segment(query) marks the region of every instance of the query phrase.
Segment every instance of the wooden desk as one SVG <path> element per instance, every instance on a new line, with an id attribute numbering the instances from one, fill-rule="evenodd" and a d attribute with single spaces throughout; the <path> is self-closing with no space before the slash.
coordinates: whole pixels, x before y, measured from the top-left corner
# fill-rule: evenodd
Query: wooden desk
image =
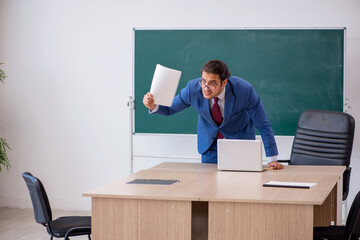
<path id="1" fill-rule="evenodd" d="M 310 175 L 334 175 L 339 177 L 337 182 L 336 187 L 332 192 L 330 196 L 325 203 L 327 205 L 331 204 L 331 219 L 336 225 L 342 225 L 342 213 L 343 175 L 345 167 L 341 166 L 315 166 L 293 165 L 285 165 L 283 170 L 279 171 L 272 170 L 264 172 L 264 174 L 269 175 L 293 174 Z M 166 170 L 189 171 L 217 171 L 217 164 L 208 164 L 188 163 L 170 162 L 166 162 L 149 169 L 152 170 Z M 328 225 L 328 219 L 330 216 L 324 216 L 325 211 L 321 213 L 320 206 L 315 206 L 315 219 L 314 226 L 324 226 Z"/>
<path id="2" fill-rule="evenodd" d="M 312 239 L 312 229 L 314 225 L 329 225 L 333 217 L 332 209 L 336 210 L 337 190 L 344 167 L 332 167 L 326 175 L 321 168 L 315 167 L 312 173 L 303 166 L 289 166 L 281 171 L 267 171 L 262 173 L 236 172 L 220 172 L 216 170 L 216 165 L 184 163 L 160 164 L 160 165 L 151 169 L 138 172 L 126 178 L 90 191 L 83 195 L 92 197 L 92 234 L 94 240 L 139 239 L 227 239 Z M 266 188 L 261 185 L 269 180 L 309 182 L 318 182 L 316 188 L 306 189 Z M 137 178 L 180 179 L 180 182 L 169 186 L 149 185 L 131 185 L 125 183 Z"/>

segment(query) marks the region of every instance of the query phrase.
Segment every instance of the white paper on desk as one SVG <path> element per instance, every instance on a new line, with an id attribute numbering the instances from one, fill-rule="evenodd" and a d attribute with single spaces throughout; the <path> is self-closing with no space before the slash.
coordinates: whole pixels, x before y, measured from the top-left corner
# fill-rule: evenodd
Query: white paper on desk
<path id="1" fill-rule="evenodd" d="M 178 85 L 181 75 L 181 71 L 165 67 L 157 63 L 151 86 L 150 93 L 154 96 L 155 104 L 171 107 Z"/>

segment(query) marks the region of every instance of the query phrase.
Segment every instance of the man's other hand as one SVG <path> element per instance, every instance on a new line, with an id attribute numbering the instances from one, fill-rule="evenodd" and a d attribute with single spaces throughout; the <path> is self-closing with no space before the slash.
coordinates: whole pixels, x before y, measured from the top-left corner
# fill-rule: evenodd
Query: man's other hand
<path id="1" fill-rule="evenodd" d="M 273 161 L 267 164 L 268 168 L 271 168 L 275 170 L 279 170 L 283 169 L 284 166 L 276 161 Z"/>

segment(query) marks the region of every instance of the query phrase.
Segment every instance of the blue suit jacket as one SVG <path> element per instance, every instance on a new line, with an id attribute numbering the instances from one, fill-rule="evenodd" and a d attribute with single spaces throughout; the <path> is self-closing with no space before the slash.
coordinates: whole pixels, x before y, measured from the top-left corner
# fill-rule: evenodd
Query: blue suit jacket
<path id="1" fill-rule="evenodd" d="M 223 122 L 219 127 L 214 121 L 211 116 L 209 104 L 209 100 L 203 97 L 201 86 L 198 83 L 200 79 L 196 79 L 189 81 L 186 87 L 181 90 L 179 94 L 175 97 L 171 107 L 159 106 L 159 108 L 155 113 L 161 115 L 168 116 L 176 113 L 192 105 L 199 115 L 197 128 L 198 144 L 198 150 L 201 155 L 210 147 L 216 137 L 219 130 L 226 139 L 255 139 L 255 125 L 261 134 L 267 156 L 271 156 L 278 155 L 277 147 L 271 125 L 260 99 L 251 84 L 240 78 L 232 76 L 228 78 L 228 82 L 226 86 L 225 98 L 224 117 Z"/>

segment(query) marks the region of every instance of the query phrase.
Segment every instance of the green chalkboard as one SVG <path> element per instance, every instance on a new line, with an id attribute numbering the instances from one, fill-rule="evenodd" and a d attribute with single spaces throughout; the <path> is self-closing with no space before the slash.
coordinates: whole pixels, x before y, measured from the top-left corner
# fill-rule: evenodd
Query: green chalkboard
<path id="1" fill-rule="evenodd" d="M 196 134 L 197 120 L 198 115 L 191 107 L 170 117 L 150 115 L 142 103 L 143 95 L 150 90 L 151 83 L 156 64 L 157 64 L 183 71 L 177 92 L 183 88 L 189 80 L 201 77 L 200 70 L 204 63 L 212 59 L 220 59 L 227 63 L 232 75 L 241 77 L 252 84 L 261 98 L 271 122 L 276 135 L 294 135 L 299 116 L 304 110 L 313 109 L 339 111 L 343 110 L 344 29 L 305 29 L 287 30 L 283 29 L 251 30 L 134 30 L 135 39 L 134 56 L 135 133 L 155 133 Z"/>

